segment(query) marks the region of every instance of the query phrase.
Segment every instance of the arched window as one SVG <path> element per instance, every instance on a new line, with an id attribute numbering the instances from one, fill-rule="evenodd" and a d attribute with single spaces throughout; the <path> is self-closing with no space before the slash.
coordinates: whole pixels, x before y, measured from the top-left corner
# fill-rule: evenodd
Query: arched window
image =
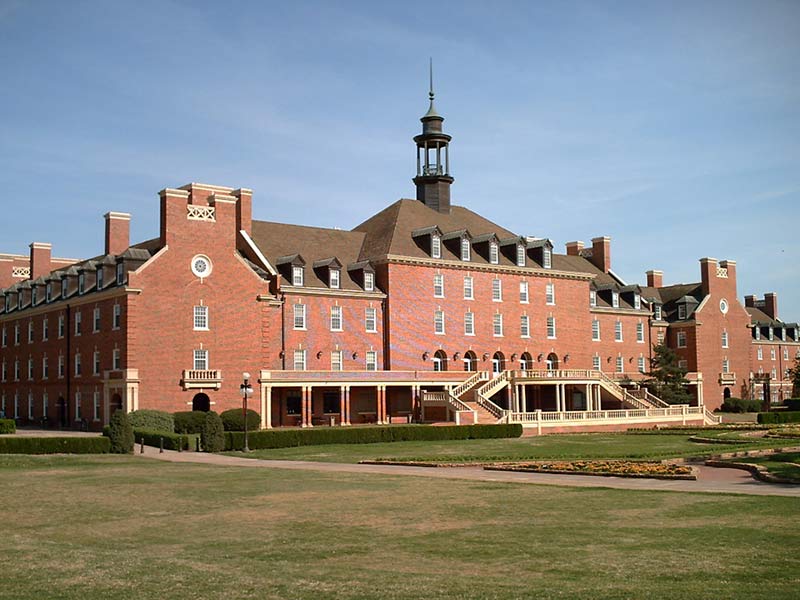
<path id="1" fill-rule="evenodd" d="M 464 362 L 464 371 L 477 371 L 477 367 L 478 361 L 477 356 L 472 350 L 465 352 L 463 360 Z"/>
<path id="2" fill-rule="evenodd" d="M 533 364 L 533 360 L 531 354 L 527 352 L 521 354 L 519 361 L 521 370 L 526 370 L 531 369 Z"/>
<path id="3" fill-rule="evenodd" d="M 502 352 L 496 351 L 492 358 L 492 373 L 501 373 L 505 368 L 505 358 Z"/>
<path id="4" fill-rule="evenodd" d="M 434 371 L 447 371 L 447 354 L 442 350 L 440 349 L 435 352 L 432 360 L 433 366 Z"/>
<path id="5" fill-rule="evenodd" d="M 559 367 L 559 361 L 558 357 L 555 353 L 551 353 L 547 356 L 546 365 L 547 370 L 557 370 Z"/>

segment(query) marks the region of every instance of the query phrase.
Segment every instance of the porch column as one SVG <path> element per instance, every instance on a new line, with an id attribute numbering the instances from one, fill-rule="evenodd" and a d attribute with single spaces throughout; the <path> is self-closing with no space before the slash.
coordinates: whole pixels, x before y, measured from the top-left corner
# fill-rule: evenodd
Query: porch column
<path id="1" fill-rule="evenodd" d="M 557 412 L 561 412 L 561 398 L 560 394 L 561 390 L 559 384 L 556 384 L 555 388 L 556 396 L 556 410 Z"/>
<path id="2" fill-rule="evenodd" d="M 413 422 L 417 414 L 418 401 L 420 385 L 411 385 L 411 404 L 410 402 L 411 409 L 411 418 Z"/>
<path id="3" fill-rule="evenodd" d="M 340 386 L 340 393 L 339 397 L 340 407 L 340 426 L 344 426 L 347 425 L 347 414 L 348 414 L 346 398 L 346 386 Z"/>
<path id="4" fill-rule="evenodd" d="M 266 386 L 266 392 L 264 398 L 264 406 L 262 406 L 262 426 L 270 429 L 273 427 L 272 422 L 272 386 Z"/>
<path id="5" fill-rule="evenodd" d="M 382 424 L 386 423 L 387 418 L 386 413 L 386 386 L 380 385 L 382 386 L 378 386 L 377 401 L 377 420 L 378 424 Z"/>
<path id="6" fill-rule="evenodd" d="M 303 386 L 302 390 L 302 427 L 312 427 L 312 392 L 313 388 L 310 386 Z"/>
<path id="7" fill-rule="evenodd" d="M 345 390 L 346 396 L 346 403 L 347 409 L 346 411 L 347 425 L 351 425 L 352 412 L 351 411 L 351 387 L 347 385 Z"/>
<path id="8" fill-rule="evenodd" d="M 109 396 L 110 396 L 108 384 L 107 382 L 104 382 L 103 395 L 103 426 L 109 425 L 110 421 L 109 409 L 110 407 Z"/>
<path id="9" fill-rule="evenodd" d="M 595 387 L 595 400 L 596 408 L 597 412 L 602 410 L 601 401 L 601 388 L 599 383 Z"/>

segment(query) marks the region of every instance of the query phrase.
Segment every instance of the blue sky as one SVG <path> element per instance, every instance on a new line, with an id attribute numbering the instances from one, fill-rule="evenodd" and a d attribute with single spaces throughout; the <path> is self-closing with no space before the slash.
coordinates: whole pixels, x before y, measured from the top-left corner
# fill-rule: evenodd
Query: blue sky
<path id="1" fill-rule="evenodd" d="M 729 258 L 738 262 L 739 296 L 777 291 L 782 319 L 800 321 L 799 227 L 800 221 L 800 2 L 763 0 L 748 2 L 373 2 L 61 2 L 0 0 L 0 182 L 3 186 L 0 252 L 26 252 L 31 241 L 51 241 L 58 256 L 87 257 L 102 250 L 102 214 L 111 209 L 133 213 L 132 236 L 137 242 L 158 235 L 157 191 L 195 181 L 255 189 L 255 218 L 349 229 L 398 198 L 414 196 L 415 151 L 411 138 L 420 131 L 419 117 L 427 110 L 427 57 L 434 56 L 437 106 L 452 137 L 453 200 L 522 234 L 551 237 L 561 252 L 566 241 L 611 235 L 613 269 L 626 280 L 642 282 L 647 268 L 662 269 L 667 284 L 699 280 L 699 257 Z"/>

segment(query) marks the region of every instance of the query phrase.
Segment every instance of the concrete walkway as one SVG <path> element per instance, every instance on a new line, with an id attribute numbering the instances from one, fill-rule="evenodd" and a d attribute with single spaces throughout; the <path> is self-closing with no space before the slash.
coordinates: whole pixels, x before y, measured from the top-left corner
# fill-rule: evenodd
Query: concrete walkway
<path id="1" fill-rule="evenodd" d="M 436 468 L 403 466 L 374 465 L 278 460 L 263 460 L 215 454 L 167 451 L 162 454 L 157 448 L 145 446 L 145 454 L 140 454 L 138 444 L 135 449 L 136 456 L 174 462 L 203 464 L 236 467 L 283 469 L 321 472 L 417 476 L 442 479 L 451 479 L 580 487 L 595 487 L 636 490 L 743 494 L 800 497 L 800 485 L 769 484 L 755 480 L 749 473 L 741 470 L 698 466 L 698 481 L 676 480 L 636 479 L 631 478 L 486 471 L 479 467 Z"/>

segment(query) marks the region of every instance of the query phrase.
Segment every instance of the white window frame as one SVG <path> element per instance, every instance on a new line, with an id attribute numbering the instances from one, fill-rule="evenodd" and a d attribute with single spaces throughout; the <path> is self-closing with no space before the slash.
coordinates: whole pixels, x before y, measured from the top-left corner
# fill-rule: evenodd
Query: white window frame
<path id="1" fill-rule="evenodd" d="M 435 298 L 444 298 L 444 275 L 440 273 L 436 273 L 434 276 L 433 288 L 434 290 L 433 294 Z"/>
<path id="2" fill-rule="evenodd" d="M 641 297 L 638 293 L 634 293 L 634 308 L 638 310 L 642 309 L 641 308 Z"/>
<path id="3" fill-rule="evenodd" d="M 775 347 L 771 347 L 770 350 L 770 360 L 775 361 L 776 359 L 776 349 Z"/>
<path id="4" fill-rule="evenodd" d="M 307 309 L 305 304 L 299 303 L 295 303 L 293 306 L 293 330 L 307 330 L 307 320 L 306 322 L 307 314 Z"/>
<path id="5" fill-rule="evenodd" d="M 528 281 L 520 281 L 519 287 L 520 291 L 520 303 L 525 304 L 529 304 L 529 285 Z"/>
<path id="6" fill-rule="evenodd" d="M 556 320 L 554 316 L 548 316 L 546 320 L 546 324 L 547 338 L 550 339 L 557 339 Z"/>
<path id="7" fill-rule="evenodd" d="M 74 373 L 75 377 L 81 377 L 82 368 L 81 355 L 79 351 L 74 357 Z"/>
<path id="8" fill-rule="evenodd" d="M 521 338 L 530 338 L 530 318 L 527 314 L 520 315 L 520 334 Z"/>
<path id="9" fill-rule="evenodd" d="M 367 371 L 377 371 L 378 362 L 377 355 L 377 351 L 371 350 L 365 352 L 365 365 Z"/>
<path id="10" fill-rule="evenodd" d="M 636 337 L 637 343 L 645 343 L 645 331 L 644 324 L 640 320 L 637 324 L 636 333 Z"/>
<path id="11" fill-rule="evenodd" d="M 547 283 L 546 286 L 546 305 L 555 305 L 555 287 L 553 283 Z"/>
<path id="12" fill-rule="evenodd" d="M 340 289 L 341 283 L 341 271 L 338 269 L 331 268 L 333 269 L 329 269 L 329 287 L 332 289 Z"/>
<path id="13" fill-rule="evenodd" d="M 654 319 L 657 320 L 662 320 L 662 306 L 659 304 L 655 304 L 654 307 Z"/>
<path id="14" fill-rule="evenodd" d="M 48 341 L 49 337 L 49 320 L 47 316 L 44 316 L 42 322 L 42 341 Z"/>
<path id="15" fill-rule="evenodd" d="M 622 321 L 618 319 L 615 323 L 615 342 L 623 342 L 623 325 Z"/>
<path id="16" fill-rule="evenodd" d="M 687 306 L 684 304 L 682 304 L 678 306 L 678 319 L 681 320 L 685 320 L 687 317 Z"/>
<path id="17" fill-rule="evenodd" d="M 547 269 L 551 269 L 552 263 L 552 253 L 551 249 L 545 246 L 543 249 L 543 268 Z"/>
<path id="18" fill-rule="evenodd" d="M 594 319 L 592 322 L 592 341 L 601 341 L 601 325 L 599 319 Z"/>
<path id="19" fill-rule="evenodd" d="M 209 351 L 206 349 L 193 349 L 193 370 L 200 371 L 209 370 Z"/>
<path id="20" fill-rule="evenodd" d="M 49 366 L 48 357 L 45 353 L 42 357 L 42 378 L 43 380 L 47 380 L 49 376 Z"/>
<path id="21" fill-rule="evenodd" d="M 729 346 L 729 336 L 727 330 L 723 330 L 721 334 L 721 340 L 722 348 L 727 349 Z"/>
<path id="22" fill-rule="evenodd" d="M 100 353 L 97 349 L 93 353 L 93 375 L 96 376 L 100 375 L 101 366 Z"/>
<path id="23" fill-rule="evenodd" d="M 687 348 L 687 337 L 686 332 L 682 331 L 678 331 L 676 334 L 676 346 L 679 348 Z"/>
<path id="24" fill-rule="evenodd" d="M 503 337 L 503 315 L 499 313 L 495 313 L 493 316 L 493 337 Z"/>
<path id="25" fill-rule="evenodd" d="M 121 353 L 120 349 L 116 348 L 112 350 L 112 369 L 116 371 L 121 369 Z"/>
<path id="26" fill-rule="evenodd" d="M 123 285 L 125 277 L 124 266 L 124 262 L 118 262 L 116 266 L 116 275 L 115 279 L 117 285 Z"/>
<path id="27" fill-rule="evenodd" d="M 33 343 L 34 339 L 34 325 L 32 320 L 31 319 L 28 323 L 28 344 L 29 344 Z"/>
<path id="28" fill-rule="evenodd" d="M 444 311 L 440 310 L 436 310 L 434 313 L 434 331 L 435 335 L 445 335 L 445 324 Z"/>
<path id="29" fill-rule="evenodd" d="M 592 369 L 596 371 L 600 371 L 601 369 L 601 358 L 599 355 L 595 354 L 592 358 Z"/>
<path id="30" fill-rule="evenodd" d="M 96 422 L 100 420 L 100 392 L 96 390 L 93 393 L 93 421 Z"/>
<path id="31" fill-rule="evenodd" d="M 589 294 L 590 303 L 590 307 L 596 307 L 597 305 L 597 296 L 596 291 L 592 290 L 590 290 L 590 296 Z"/>
<path id="32" fill-rule="evenodd" d="M 617 356 L 615 362 L 615 372 L 618 373 L 624 373 L 624 358 L 621 356 Z"/>
<path id="33" fill-rule="evenodd" d="M 208 306 L 204 305 L 195 305 L 193 308 L 193 330 L 198 331 L 209 331 L 209 313 Z"/>
<path id="34" fill-rule="evenodd" d="M 494 241 L 490 241 L 489 246 L 489 260 L 490 264 L 499 264 L 499 247 L 498 243 Z"/>
<path id="35" fill-rule="evenodd" d="M 342 371 L 344 362 L 342 350 L 335 350 L 331 352 L 331 371 Z"/>
<path id="36" fill-rule="evenodd" d="M 759 346 L 758 348 L 757 346 L 757 360 L 761 361 L 762 359 L 763 361 L 763 348 Z"/>
<path id="37" fill-rule="evenodd" d="M 112 328 L 114 330 L 119 330 L 121 327 L 121 304 L 115 304 L 113 309 Z"/>
<path id="38" fill-rule="evenodd" d="M 335 332 L 339 332 L 343 331 L 343 313 L 342 306 L 338 305 L 331 306 L 330 315 L 330 331 Z"/>
<path id="39" fill-rule="evenodd" d="M 619 293 L 615 291 L 612 291 L 612 307 L 615 308 L 619 308 Z"/>
<path id="40" fill-rule="evenodd" d="M 473 277 L 468 275 L 464 277 L 463 294 L 464 300 L 474 300 L 474 281 Z"/>
<path id="41" fill-rule="evenodd" d="M 437 234 L 433 234 L 431 237 L 431 257 L 435 259 L 441 259 L 442 254 L 441 251 L 441 237 Z"/>
<path id="42" fill-rule="evenodd" d="M 502 280 L 498 278 L 494 278 L 492 281 L 492 302 L 502 302 Z"/>
<path id="43" fill-rule="evenodd" d="M 524 244 L 517 244 L 516 249 L 516 265 L 519 267 L 526 267 L 526 250 Z"/>
<path id="44" fill-rule="evenodd" d="M 80 311 L 76 311 L 74 321 L 74 334 L 76 337 L 81 335 L 82 323 L 82 314 Z"/>
<path id="45" fill-rule="evenodd" d="M 645 357 L 643 356 L 639 356 L 638 361 L 638 369 L 640 373 L 645 373 L 646 371 L 646 364 Z"/>
<path id="46" fill-rule="evenodd" d="M 471 243 L 466 237 L 462 237 L 460 241 L 460 257 L 462 261 L 467 262 L 471 261 Z"/>
<path id="47" fill-rule="evenodd" d="M 364 290 L 370 292 L 374 291 L 375 285 L 374 273 L 370 272 L 364 272 Z"/>
<path id="48" fill-rule="evenodd" d="M 474 313 L 470 312 L 466 312 L 464 316 L 464 335 L 469 336 L 475 336 L 475 330 Z"/>
<path id="49" fill-rule="evenodd" d="M 305 371 L 307 364 L 307 351 L 304 349 L 294 350 L 293 357 L 293 370 L 298 371 Z"/>
<path id="50" fill-rule="evenodd" d="M 292 266 L 292 286 L 304 286 L 304 268 L 301 266 Z"/>
<path id="51" fill-rule="evenodd" d="M 377 309 L 373 307 L 367 307 L 365 310 L 365 331 L 368 333 L 377 333 Z"/>
<path id="52" fill-rule="evenodd" d="M 727 375 L 730 371 L 730 363 L 728 358 L 723 358 L 722 363 L 722 373 Z"/>

